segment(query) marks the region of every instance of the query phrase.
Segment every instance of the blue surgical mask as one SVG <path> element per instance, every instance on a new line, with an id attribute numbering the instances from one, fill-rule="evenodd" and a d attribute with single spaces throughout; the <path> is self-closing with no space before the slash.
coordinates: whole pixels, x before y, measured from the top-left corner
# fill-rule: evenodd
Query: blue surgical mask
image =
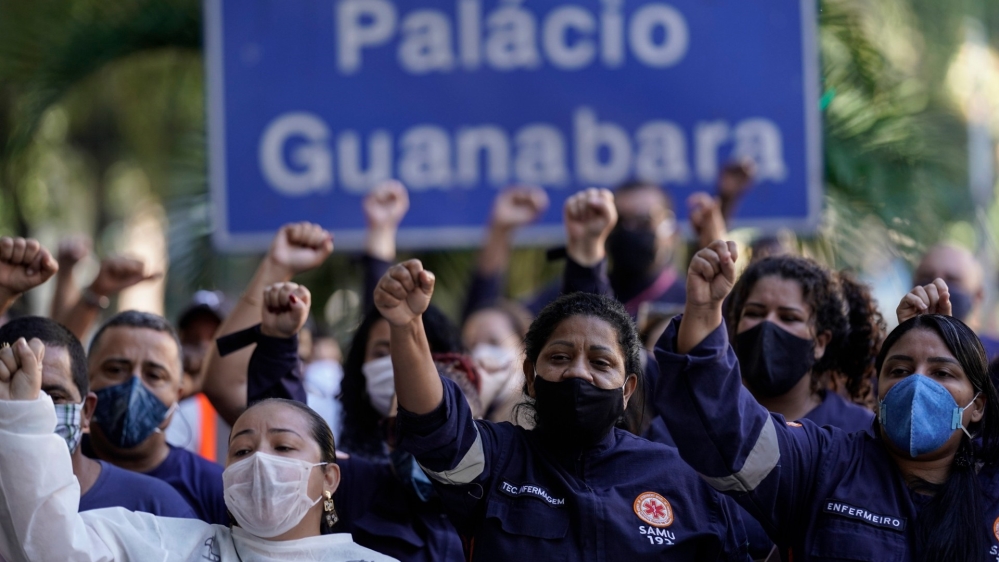
<path id="1" fill-rule="evenodd" d="M 172 411 L 174 406 L 167 406 L 142 384 L 139 378 L 133 377 L 127 382 L 95 391 L 98 398 L 93 420 L 110 443 L 120 448 L 127 449 L 137 446 L 155 432 Z"/>
<path id="2" fill-rule="evenodd" d="M 945 387 L 929 377 L 917 373 L 905 378 L 890 389 L 883 400 L 879 402 L 879 421 L 887 437 L 900 449 L 908 451 L 912 458 L 937 450 L 947 442 L 955 430 L 961 429 L 971 438 L 970 434 L 962 423 L 963 413 L 973 403 L 978 394 L 965 407 L 960 407 Z"/>

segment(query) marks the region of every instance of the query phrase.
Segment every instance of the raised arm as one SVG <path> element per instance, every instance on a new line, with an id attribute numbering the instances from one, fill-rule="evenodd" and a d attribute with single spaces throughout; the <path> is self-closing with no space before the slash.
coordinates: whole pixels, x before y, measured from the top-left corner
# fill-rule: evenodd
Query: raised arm
<path id="1" fill-rule="evenodd" d="M 222 335 L 237 332 L 261 323 L 264 290 L 267 286 L 290 281 L 293 276 L 321 265 L 333 251 L 332 234 L 317 225 L 310 223 L 296 223 L 283 226 L 278 232 L 266 256 L 262 261 L 244 293 L 216 333 Z M 208 353 L 201 372 L 201 381 L 196 381 L 195 388 L 201 383 L 201 388 L 216 409 L 228 423 L 232 424 L 246 407 L 247 391 L 247 371 L 252 352 L 249 348 L 221 357 L 217 348 L 213 346 Z"/>
<path id="2" fill-rule="evenodd" d="M 22 338 L 9 347 L 0 349 L 0 455 L 0 557 L 9 562 L 62 561 L 85 562 L 91 561 L 193 559 L 196 549 L 203 548 L 209 524 L 193 519 L 159 518 L 147 513 L 134 513 L 121 508 L 102 509 L 79 514 L 80 488 L 72 470 L 70 455 L 63 438 L 55 433 L 56 416 L 51 397 L 41 392 L 44 346 L 37 338 L 28 343 Z"/>
<path id="3" fill-rule="evenodd" d="M 389 180 L 376 185 L 365 197 L 361 205 L 366 219 L 365 250 L 363 258 L 364 278 L 363 311 L 368 312 L 373 306 L 372 295 L 377 284 L 396 258 L 398 228 L 408 211 L 409 207 L 408 191 L 400 181 Z"/>
<path id="4" fill-rule="evenodd" d="M 566 200 L 563 210 L 563 216 L 567 242 L 567 261 L 563 276 L 562 293 L 584 292 L 609 296 L 614 296 L 607 274 L 607 268 L 605 244 L 618 219 L 613 193 L 606 189 L 589 188 L 576 193 Z"/>
<path id="5" fill-rule="evenodd" d="M 540 187 L 515 185 L 502 190 L 494 200 L 484 241 L 478 255 L 463 313 L 463 318 L 467 318 L 476 310 L 493 305 L 500 297 L 502 286 L 510 261 L 513 237 L 519 229 L 537 220 L 548 209 L 549 201 L 546 191 Z"/>
<path id="6" fill-rule="evenodd" d="M 262 320 L 257 338 L 257 345 L 251 357 L 248 368 L 247 399 L 249 403 L 268 398 L 284 398 L 306 403 L 307 399 L 304 385 L 302 364 L 298 354 L 298 335 L 307 320 L 311 304 L 311 292 L 304 286 L 289 282 L 275 284 L 267 287 L 263 293 Z"/>
<path id="7" fill-rule="evenodd" d="M 731 291 L 735 282 L 735 265 L 738 255 L 736 243 L 718 240 L 698 252 L 691 261 L 686 282 L 687 295 L 683 318 L 680 323 L 677 341 L 677 354 L 687 354 L 723 323 L 722 305 L 725 298 Z"/>
<path id="8" fill-rule="evenodd" d="M 145 273 L 145 264 L 142 260 L 121 256 L 112 256 L 102 260 L 98 274 L 89 287 L 79 294 L 74 304 L 70 306 L 63 316 L 54 318 L 71 330 L 79 339 L 84 340 L 87 333 L 93 325 L 102 309 L 107 307 L 109 298 L 132 286 L 145 281 L 156 279 L 162 276 L 162 272 Z"/>
<path id="9" fill-rule="evenodd" d="M 414 259 L 393 266 L 379 282 L 374 293 L 374 301 L 380 313 L 390 323 L 390 352 L 392 360 L 398 406 L 416 415 L 431 413 L 440 405 L 443 399 L 443 385 L 434 363 L 421 316 L 429 306 L 435 283 L 434 274 L 425 269 L 419 260 Z"/>
<path id="10" fill-rule="evenodd" d="M 47 250 L 35 239 L 0 237 L 0 317 L 4 314 L 22 294 L 44 283 L 58 270 L 58 265 Z"/>
<path id="11" fill-rule="evenodd" d="M 81 296 L 80 289 L 77 285 L 74 273 L 75 267 L 78 263 L 89 255 L 91 244 L 90 239 L 83 236 L 73 236 L 61 240 L 57 249 L 56 257 L 59 268 L 56 275 L 55 288 L 50 311 L 50 318 L 57 319 L 63 317 L 73 305 L 77 303 Z"/>
<path id="12" fill-rule="evenodd" d="M 720 305 L 733 287 L 736 250 L 732 242 L 716 241 L 697 253 L 690 264 L 687 279 L 687 302 L 682 319 L 674 319 L 655 347 L 660 377 L 655 389 L 655 407 L 666 423 L 683 459 L 714 488 L 730 494 L 759 520 L 772 539 L 782 547 L 803 536 L 808 515 L 805 510 L 811 501 L 816 472 L 830 459 L 841 459 L 846 453 L 839 449 L 847 442 L 833 434 L 838 430 L 820 428 L 808 421 L 787 424 L 783 418 L 764 409 L 742 385 L 738 361 L 729 343 Z"/>

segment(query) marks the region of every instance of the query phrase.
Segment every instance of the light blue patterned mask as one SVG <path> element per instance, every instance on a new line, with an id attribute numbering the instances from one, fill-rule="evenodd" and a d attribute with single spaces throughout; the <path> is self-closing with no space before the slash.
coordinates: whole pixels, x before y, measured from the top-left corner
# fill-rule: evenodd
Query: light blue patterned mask
<path id="1" fill-rule="evenodd" d="M 971 438 L 970 432 L 962 425 L 963 412 L 973 403 L 978 394 L 963 408 L 958 405 L 948 390 L 942 385 L 929 377 L 919 374 L 914 374 L 905 378 L 890 389 L 883 400 L 879 401 L 879 421 L 887 437 L 898 447 L 909 452 L 910 456 L 915 457 L 937 450 L 946 443 L 956 429 L 961 429 Z"/>

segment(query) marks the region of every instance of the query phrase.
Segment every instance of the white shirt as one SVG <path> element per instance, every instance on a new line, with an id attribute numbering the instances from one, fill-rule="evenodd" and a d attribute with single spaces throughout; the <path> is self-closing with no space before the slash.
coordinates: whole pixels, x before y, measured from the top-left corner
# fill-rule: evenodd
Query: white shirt
<path id="1" fill-rule="evenodd" d="M 44 392 L 36 401 L 0 401 L 0 557 L 15 562 L 251 562 L 278 561 L 305 562 L 398 562 L 391 558 L 355 544 L 349 534 L 326 535 L 290 541 L 271 541 L 254 536 L 237 527 L 233 529 L 196 520 L 160 517 L 113 508 L 78 513 L 79 485 L 73 473 L 69 452 L 64 440 L 54 433 L 56 420 L 52 400 Z"/>

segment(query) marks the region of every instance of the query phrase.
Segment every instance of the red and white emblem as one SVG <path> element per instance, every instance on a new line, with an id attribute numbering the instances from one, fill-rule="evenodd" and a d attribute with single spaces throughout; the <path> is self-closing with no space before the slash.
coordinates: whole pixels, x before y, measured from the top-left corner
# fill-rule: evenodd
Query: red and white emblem
<path id="1" fill-rule="evenodd" d="M 636 515 L 645 522 L 655 527 L 664 528 L 670 526 L 674 520 L 672 508 L 668 501 L 662 496 L 653 492 L 646 492 L 639 495 L 634 502 L 633 508 Z"/>
<path id="2" fill-rule="evenodd" d="M 998 541 L 999 539 L 999 518 L 998 518 L 994 521 L 993 526 L 993 533 Z"/>

